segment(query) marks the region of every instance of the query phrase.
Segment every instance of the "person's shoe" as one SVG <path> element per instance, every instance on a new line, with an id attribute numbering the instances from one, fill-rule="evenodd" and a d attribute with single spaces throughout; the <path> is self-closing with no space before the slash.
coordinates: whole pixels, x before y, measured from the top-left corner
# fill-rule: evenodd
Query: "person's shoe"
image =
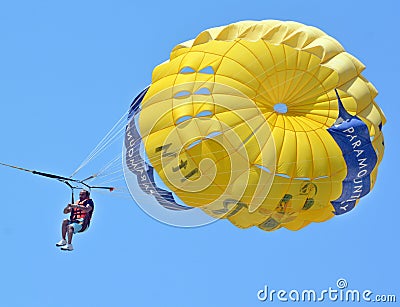
<path id="1" fill-rule="evenodd" d="M 63 246 L 67 244 L 67 241 L 63 239 L 61 240 L 55 244 L 57 245 L 55 246 L 59 247 Z"/>
<path id="2" fill-rule="evenodd" d="M 72 251 L 73 249 L 73 248 L 72 244 L 68 244 L 63 246 L 62 245 L 61 250 L 69 251 Z"/>

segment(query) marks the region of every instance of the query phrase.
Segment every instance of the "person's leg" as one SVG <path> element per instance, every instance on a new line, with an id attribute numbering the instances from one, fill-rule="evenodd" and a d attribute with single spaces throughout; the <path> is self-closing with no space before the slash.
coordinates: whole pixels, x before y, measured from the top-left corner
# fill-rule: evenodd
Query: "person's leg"
<path id="1" fill-rule="evenodd" d="M 68 219 L 64 219 L 62 223 L 61 232 L 62 236 L 62 240 L 56 243 L 56 246 L 63 246 L 67 244 L 66 239 L 67 228 L 69 224 L 69 220 Z"/>
<path id="2" fill-rule="evenodd" d="M 82 228 L 82 225 L 79 223 L 72 223 L 67 226 L 68 240 L 68 244 L 66 244 L 66 246 L 61 247 L 62 250 L 66 250 L 71 251 L 73 250 L 72 241 L 72 240 L 74 233 L 78 233 Z"/>
<path id="3" fill-rule="evenodd" d="M 67 244 L 61 247 L 61 250 L 71 251 L 73 250 L 72 241 L 73 235 L 75 230 L 74 229 L 74 224 L 70 224 L 65 228 L 67 228 L 66 232 L 68 233 L 68 240 Z"/>
<path id="4" fill-rule="evenodd" d="M 66 240 L 67 227 L 69 223 L 69 220 L 68 219 L 64 219 L 62 225 L 62 239 L 65 240 Z"/>
<path id="5" fill-rule="evenodd" d="M 68 244 L 72 244 L 72 240 L 74 232 L 74 227 L 71 225 L 70 224 L 67 228 L 68 234 Z"/>

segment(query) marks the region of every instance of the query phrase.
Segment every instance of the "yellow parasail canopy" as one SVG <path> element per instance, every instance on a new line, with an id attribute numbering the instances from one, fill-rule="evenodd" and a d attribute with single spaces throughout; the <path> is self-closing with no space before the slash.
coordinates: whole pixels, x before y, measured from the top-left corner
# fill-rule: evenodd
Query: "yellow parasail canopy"
<path id="1" fill-rule="evenodd" d="M 361 74 L 365 67 L 361 62 L 345 51 L 338 41 L 316 28 L 289 21 L 266 20 L 262 21 L 244 21 L 203 31 L 195 39 L 179 44 L 173 48 L 169 60 L 156 67 L 153 72 L 151 85 L 140 97 L 136 128 L 146 155 L 146 163 L 162 181 L 165 188 L 188 207 L 196 207 L 212 217 L 229 219 L 233 224 L 241 228 L 256 226 L 268 232 L 283 227 L 292 230 L 298 230 L 313 222 L 322 222 L 353 209 L 362 197 L 372 190 L 376 180 L 378 167 L 384 152 L 382 127 L 385 122 L 384 114 L 374 100 L 378 91 Z"/>

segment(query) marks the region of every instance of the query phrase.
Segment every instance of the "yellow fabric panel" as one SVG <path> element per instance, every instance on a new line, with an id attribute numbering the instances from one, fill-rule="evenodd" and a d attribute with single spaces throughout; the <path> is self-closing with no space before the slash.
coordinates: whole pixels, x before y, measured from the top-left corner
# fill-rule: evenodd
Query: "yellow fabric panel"
<path id="1" fill-rule="evenodd" d="M 383 157 L 384 147 L 384 142 L 383 135 L 380 131 L 380 133 L 376 134 L 372 142 L 372 143 L 374 147 L 377 152 L 378 158 L 378 164 L 380 163 Z"/>
<path id="2" fill-rule="evenodd" d="M 303 48 L 303 50 L 307 51 L 315 55 L 321 59 L 321 63 L 325 63 L 326 62 L 344 50 L 343 48 L 337 41 L 330 37 L 326 36 L 322 36 L 318 38 L 317 38 L 312 42 L 310 44 Z"/>
<path id="3" fill-rule="evenodd" d="M 299 177 L 312 178 L 313 164 L 313 154 L 311 146 L 310 141 L 306 132 L 300 132 L 295 133 L 298 141 L 298 146 L 296 151 L 296 147 L 291 150 L 297 152 L 297 168 L 295 177 Z"/>
<path id="4" fill-rule="evenodd" d="M 328 220 L 335 216 L 334 215 L 332 208 L 328 206 L 317 209 L 300 212 L 299 219 L 302 220 L 309 222 L 323 222 Z"/>
<path id="5" fill-rule="evenodd" d="M 379 125 L 382 121 L 381 113 L 379 112 L 377 107 L 373 104 L 371 104 L 357 115 L 361 116 L 371 123 L 375 125 Z"/>
<path id="6" fill-rule="evenodd" d="M 309 131 L 313 129 L 312 127 L 314 127 L 314 129 L 318 129 L 322 127 L 326 127 L 330 126 L 334 123 L 335 119 L 331 118 L 332 111 L 330 110 L 315 110 L 308 113 L 306 113 L 302 112 L 301 115 L 303 115 L 305 119 L 309 120 L 307 122 L 310 128 L 304 131 Z"/>
<path id="7" fill-rule="evenodd" d="M 275 174 L 273 182 L 269 191 L 267 199 L 262 204 L 259 209 L 260 210 L 274 211 L 279 202 L 284 196 L 286 194 L 290 194 L 289 191 L 291 183 L 291 180 L 287 178 L 281 177 Z"/>
<path id="8" fill-rule="evenodd" d="M 284 134 L 283 137 L 282 150 L 281 148 L 280 154 L 277 158 L 277 173 L 282 174 L 288 175 L 290 177 L 295 176 L 296 166 L 296 161 L 297 157 L 296 148 L 298 140 L 295 132 L 288 130 L 282 130 Z"/>
<path id="9" fill-rule="evenodd" d="M 233 69 L 244 69 L 247 73 L 252 74 L 250 78 L 247 76 L 240 73 L 240 71 L 234 71 L 230 73 L 224 70 L 218 71 L 221 75 L 230 75 L 237 76 L 238 79 L 245 82 L 244 80 L 251 81 L 249 86 L 256 90 L 260 85 L 259 79 L 263 77 L 266 72 L 264 64 L 265 54 L 269 53 L 265 45 L 262 41 L 254 42 L 244 41 L 240 41 L 236 40 L 234 45 L 226 52 L 224 59 L 228 59 L 234 62 Z M 221 69 L 227 69 L 223 68 L 221 64 Z M 227 41 L 226 44 L 230 44 Z"/>
<path id="10" fill-rule="evenodd" d="M 316 141 L 319 140 L 318 143 L 311 143 L 314 145 L 319 147 L 319 149 L 314 149 L 315 154 L 313 160 L 316 166 L 314 172 L 313 178 L 316 178 L 324 176 L 339 178 L 339 180 L 343 180 L 346 175 L 346 165 L 343 157 L 341 154 L 340 149 L 336 142 L 332 139 L 327 131 L 323 129 L 319 129 L 310 134 L 311 138 L 315 137 Z M 320 151 L 322 155 L 317 155 Z"/>
<path id="11" fill-rule="evenodd" d="M 371 190 L 372 190 L 376 182 L 378 173 L 378 167 L 375 167 L 371 174 L 370 179 L 371 177 L 371 188 L 370 186 Z"/>
<path id="12" fill-rule="evenodd" d="M 378 92 L 376 88 L 374 87 L 372 83 L 371 83 L 367 80 L 361 75 L 359 77 L 361 80 L 365 82 L 368 87 L 373 98 L 374 100 L 375 98 L 378 94 Z M 383 112 L 384 111 L 380 110 L 382 113 L 383 115 Z"/>
<path id="13" fill-rule="evenodd" d="M 340 53 L 334 57 L 329 60 L 325 65 L 325 67 L 328 67 L 334 69 L 337 73 L 340 78 L 339 78 L 338 82 L 340 85 L 344 84 L 353 79 L 357 77 L 359 73 L 359 63 L 354 61 L 354 57 L 349 57 L 347 53 Z"/>
<path id="14" fill-rule="evenodd" d="M 216 75 L 215 78 L 215 82 L 219 84 L 225 84 L 230 87 L 236 89 L 245 95 L 249 97 L 255 97 L 257 94 L 256 90 L 255 90 L 251 88 L 245 83 L 241 83 L 240 80 L 235 79 L 228 76 L 222 75 Z"/>
<path id="15" fill-rule="evenodd" d="M 308 222 L 298 219 L 295 220 L 284 224 L 284 227 L 288 229 L 288 230 L 295 231 L 300 230 L 300 229 L 305 227 L 311 223 L 309 220 Z"/>
<path id="16" fill-rule="evenodd" d="M 254 134 L 248 136 L 245 140 L 244 147 L 248 157 L 249 162 L 252 164 L 256 163 L 260 163 L 259 157 L 261 152 L 264 148 L 268 151 L 268 147 L 272 148 L 273 144 L 267 145 L 267 144 L 272 136 L 268 137 L 270 133 L 269 127 L 267 126 L 265 122 L 258 123 L 254 121 L 252 124 L 253 128 L 256 124 L 258 128 L 257 133 L 254 133 L 254 130 L 250 132 Z M 275 160 L 275 154 L 270 148 L 269 156 Z M 268 167 L 268 165 L 266 162 L 261 162 L 263 165 Z M 271 169 L 272 165 L 269 166 Z"/>
<path id="17" fill-rule="evenodd" d="M 165 107 L 166 108 L 170 109 L 172 105 L 171 101 L 164 101 L 157 104 L 150 105 L 143 110 L 145 111 L 140 113 L 140 131 L 143 138 L 147 137 L 149 134 L 169 128 L 174 125 L 174 120 L 172 116 L 172 112 L 170 111 L 167 112 L 163 111 Z"/>
<path id="18" fill-rule="evenodd" d="M 353 80 L 344 85 L 346 89 L 346 93 L 356 101 L 357 107 L 357 114 L 359 113 L 370 105 L 372 100 L 371 94 L 367 85 L 359 78 L 357 78 Z"/>
<path id="19" fill-rule="evenodd" d="M 310 131 L 308 134 L 309 143 L 311 147 L 312 159 L 312 167 L 313 167 L 311 171 L 310 178 L 315 178 L 323 176 L 327 176 L 331 173 L 330 169 L 331 167 L 329 159 L 329 154 L 325 146 L 324 141 L 315 131 Z M 300 175 L 295 177 L 301 177 Z"/>

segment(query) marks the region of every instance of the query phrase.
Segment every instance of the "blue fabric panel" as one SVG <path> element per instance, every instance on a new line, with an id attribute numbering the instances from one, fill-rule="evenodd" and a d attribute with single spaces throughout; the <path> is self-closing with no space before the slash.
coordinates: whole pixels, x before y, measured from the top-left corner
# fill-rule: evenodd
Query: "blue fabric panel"
<path id="1" fill-rule="evenodd" d="M 161 205 L 167 209 L 174 210 L 185 210 L 194 209 L 191 207 L 186 207 L 176 203 L 172 193 L 158 187 L 155 182 L 154 177 L 154 168 L 143 160 L 140 154 L 140 149 L 141 137 L 139 131 L 138 132 L 134 120 L 134 116 L 140 112 L 140 105 L 148 89 L 147 87 L 135 98 L 131 104 L 128 116 L 128 122 L 125 133 L 125 146 L 127 150 L 126 155 L 127 166 L 129 170 L 135 174 L 140 188 L 144 193 L 153 195 L 160 205 Z"/>
<path id="2" fill-rule="evenodd" d="M 369 193 L 371 184 L 370 179 L 370 175 L 377 163 L 377 156 L 371 143 L 368 128 L 364 122 L 356 116 L 347 113 L 338 95 L 339 113 L 339 117 L 337 121 L 328 131 L 340 147 L 347 166 L 347 173 L 346 177 L 342 183 L 342 193 L 339 198 L 331 202 L 334 208 L 335 215 L 340 215 L 351 211 L 354 207 L 358 199 Z"/>

